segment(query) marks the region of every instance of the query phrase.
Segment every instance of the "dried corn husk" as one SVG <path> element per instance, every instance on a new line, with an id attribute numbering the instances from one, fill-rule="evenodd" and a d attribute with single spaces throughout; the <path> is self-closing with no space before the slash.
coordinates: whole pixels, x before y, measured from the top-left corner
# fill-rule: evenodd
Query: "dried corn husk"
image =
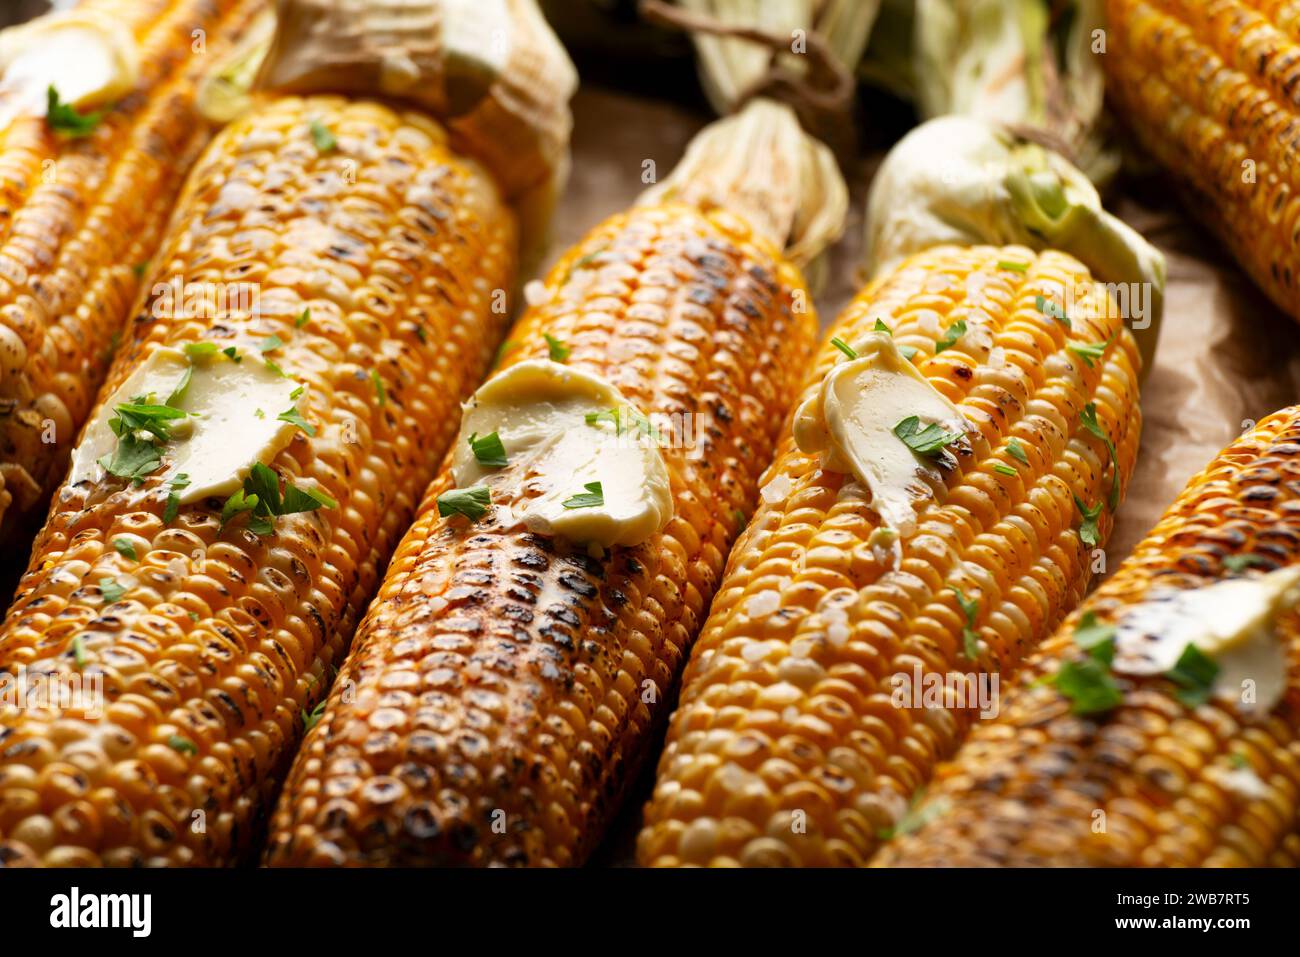
<path id="1" fill-rule="evenodd" d="M 911 255 L 936 245 L 1024 245 L 1036 250 L 1057 249 L 1083 262 L 1098 280 L 1109 283 L 1141 285 L 1150 295 L 1151 315 L 1132 327 L 1142 353 L 1144 371 L 1150 368 L 1159 330 L 1166 276 L 1165 257 L 1141 235 L 1103 208 L 1098 192 L 1084 174 L 1056 152 L 1020 138 L 993 123 L 957 115 L 930 120 L 910 132 L 890 151 L 874 178 L 867 202 L 863 268 L 868 279 L 885 273 Z"/>
<path id="2" fill-rule="evenodd" d="M 520 216 L 525 264 L 538 254 L 545 225 L 567 177 L 572 120 L 567 103 L 577 87 L 577 72 L 533 0 L 276 0 L 276 26 L 269 42 L 255 38 L 245 43 L 219 71 L 205 101 L 215 116 L 227 120 L 252 103 L 241 87 L 257 65 L 251 91 L 333 92 L 406 101 L 441 119 L 461 147 L 486 165 Z"/>
<path id="3" fill-rule="evenodd" d="M 1099 186 L 1109 182 L 1118 168 L 1118 154 L 1107 138 L 1103 109 L 1104 77 L 1091 47 L 1103 24 L 1101 0 L 921 0 L 905 3 L 885 0 L 859 71 L 863 76 L 914 100 L 924 119 L 958 113 L 1009 126 L 1055 146 Z"/>
<path id="4" fill-rule="evenodd" d="M 789 38 L 789 49 L 778 56 L 777 63 L 797 75 L 806 71 L 809 62 L 798 44 L 811 31 L 821 35 L 837 61 L 850 72 L 862 57 L 880 0 L 675 0 L 675 5 L 690 13 L 705 17 L 725 26 L 759 29 L 774 36 Z M 694 32 L 692 38 L 697 50 L 702 86 L 714 110 L 724 115 L 735 110 L 748 93 L 769 73 L 773 65 L 772 49 L 747 39 Z"/>
<path id="5" fill-rule="evenodd" d="M 270 47 L 276 25 L 274 10 L 269 8 L 259 13 L 239 41 L 216 65 L 201 84 L 197 94 L 197 108 L 208 119 L 215 123 L 223 124 L 234 119 L 251 107 L 253 100 L 252 85 Z"/>
<path id="6" fill-rule="evenodd" d="M 704 208 L 721 207 L 745 219 L 755 231 L 785 250 L 789 259 L 804 267 L 810 264 L 842 233 L 848 208 L 848 190 L 830 149 L 802 130 L 793 109 L 771 100 L 755 97 L 735 115 L 712 123 L 697 135 L 670 176 L 641 195 L 640 204 L 677 200 Z"/>

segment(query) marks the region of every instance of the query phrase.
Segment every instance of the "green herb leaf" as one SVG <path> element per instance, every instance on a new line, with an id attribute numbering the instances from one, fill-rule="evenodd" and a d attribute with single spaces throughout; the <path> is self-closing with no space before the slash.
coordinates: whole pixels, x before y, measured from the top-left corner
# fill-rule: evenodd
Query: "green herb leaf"
<path id="1" fill-rule="evenodd" d="M 1237 555 L 1225 556 L 1222 560 L 1222 565 L 1228 570 L 1235 573 L 1240 573 L 1252 566 L 1266 564 L 1266 559 L 1254 553 L 1244 553 Z"/>
<path id="2" fill-rule="evenodd" d="M 82 669 L 86 665 L 86 660 L 83 640 L 82 636 L 78 635 L 73 638 L 73 653 L 75 665 L 78 669 Z"/>
<path id="3" fill-rule="evenodd" d="M 183 400 L 192 380 L 193 366 L 191 365 L 186 368 L 177 384 L 173 389 L 166 401 L 166 406 L 174 406 Z"/>
<path id="4" fill-rule="evenodd" d="M 376 370 L 372 369 L 370 373 L 370 377 L 377 396 L 379 407 L 382 408 L 387 404 L 387 395 L 385 387 L 381 378 Z"/>
<path id="5" fill-rule="evenodd" d="M 106 604 L 112 604 L 119 600 L 126 592 L 126 588 L 117 582 L 117 580 L 111 577 L 104 577 L 99 580 L 99 585 L 101 592 Z"/>
<path id="6" fill-rule="evenodd" d="M 600 481 L 584 483 L 585 493 L 578 493 L 565 500 L 561 503 L 563 507 L 572 509 L 603 506 L 604 502 L 602 486 Z"/>
<path id="7" fill-rule="evenodd" d="M 168 746 L 177 752 L 194 756 L 198 756 L 199 750 L 195 744 L 188 739 L 178 735 L 171 735 L 168 740 Z"/>
<path id="8" fill-rule="evenodd" d="M 898 346 L 900 352 L 904 358 L 910 361 L 921 351 L 918 348 L 906 345 Z"/>
<path id="9" fill-rule="evenodd" d="M 327 704 L 327 699 L 319 702 L 309 714 L 305 709 L 301 712 L 304 724 L 304 732 L 312 730 L 319 722 L 322 718 Z"/>
<path id="10" fill-rule="evenodd" d="M 491 502 L 490 488 L 481 485 L 462 489 L 454 489 L 439 496 L 436 501 L 440 517 L 448 517 L 456 515 L 463 515 L 471 521 L 476 521 L 484 515 Z"/>
<path id="11" fill-rule="evenodd" d="M 1018 474 L 1016 470 L 1012 467 L 1001 463 L 995 463 L 992 468 L 995 473 L 1011 476 L 1014 476 Z"/>
<path id="12" fill-rule="evenodd" d="M 925 789 L 921 788 L 915 794 L 902 818 L 892 827 L 879 830 L 877 835 L 880 840 L 887 841 L 899 836 L 916 832 L 933 820 L 947 813 L 950 808 L 950 801 L 941 797 L 927 803 L 923 803 Z"/>
<path id="13" fill-rule="evenodd" d="M 54 85 L 48 85 L 47 90 L 47 106 L 46 121 L 50 129 L 59 134 L 68 138 L 80 138 L 91 135 L 103 118 L 103 112 L 95 112 L 82 114 L 69 104 L 62 102 Z"/>
<path id="14" fill-rule="evenodd" d="M 143 277 L 149 266 L 149 260 L 145 260 L 132 266 L 132 271 L 135 278 L 139 279 Z"/>
<path id="15" fill-rule="evenodd" d="M 1114 337 L 1103 341 L 1085 344 L 1079 344 L 1071 343 L 1067 345 L 1067 349 L 1080 357 L 1088 368 L 1093 368 L 1096 361 L 1101 360 Z"/>
<path id="16" fill-rule="evenodd" d="M 893 433 L 907 445 L 915 453 L 928 457 L 935 457 L 941 453 L 946 446 L 962 438 L 962 432 L 947 432 L 934 422 L 921 429 L 919 416 L 909 416 L 898 423 L 892 429 Z"/>
<path id="17" fill-rule="evenodd" d="M 736 534 L 739 535 L 746 527 L 748 523 L 748 519 L 743 510 L 736 508 L 733 511 L 733 518 L 736 524 Z"/>
<path id="18" fill-rule="evenodd" d="M 1116 628 L 1112 625 L 1099 624 L 1094 613 L 1090 611 L 1082 615 L 1075 629 L 1073 637 L 1075 644 L 1108 667 L 1114 657 Z"/>
<path id="19" fill-rule="evenodd" d="M 1209 699 L 1214 681 L 1220 670 L 1218 665 L 1193 644 L 1189 643 L 1172 669 L 1165 676 L 1181 687 L 1176 696 L 1185 706 L 1193 708 L 1205 703 Z"/>
<path id="20" fill-rule="evenodd" d="M 321 508 L 338 508 L 338 502 L 320 489 L 304 488 L 286 482 L 278 515 L 285 515 L 315 511 Z"/>
<path id="21" fill-rule="evenodd" d="M 979 606 L 977 600 L 968 600 L 957 585 L 948 585 L 949 589 L 955 593 L 960 608 L 965 617 L 966 621 L 963 631 L 963 642 L 965 657 L 972 662 L 978 657 L 979 645 L 979 639 L 977 634 L 974 630 L 978 614 Z"/>
<path id="22" fill-rule="evenodd" d="M 256 495 L 248 496 L 242 487 L 229 496 L 223 506 L 220 519 L 222 528 L 236 516 L 244 512 L 252 512 L 260 502 Z"/>
<path id="23" fill-rule="evenodd" d="M 562 363 L 566 362 L 571 352 L 570 348 L 554 336 L 548 333 L 543 336 L 547 344 L 551 361 Z"/>
<path id="24" fill-rule="evenodd" d="M 1119 502 L 1120 489 L 1119 484 L 1119 473 L 1116 447 L 1099 423 L 1095 403 L 1089 402 L 1085 406 L 1080 415 L 1080 419 L 1085 431 L 1103 441 L 1110 457 L 1113 466 L 1111 484 L 1108 495 L 1108 508 L 1112 513 L 1117 509 Z"/>
<path id="25" fill-rule="evenodd" d="M 1094 657 L 1089 657 L 1080 662 L 1071 660 L 1063 662 L 1050 681 L 1062 695 L 1071 701 L 1071 712 L 1077 715 L 1099 714 L 1112 710 L 1123 702 L 1123 696 L 1108 666 Z"/>
<path id="26" fill-rule="evenodd" d="M 888 325 L 881 319 L 877 318 L 874 324 L 873 331 L 882 332 L 891 336 L 892 338 L 892 331 Z"/>
<path id="27" fill-rule="evenodd" d="M 304 308 L 302 312 L 295 320 L 295 328 L 301 328 L 309 322 L 311 317 L 311 312 L 310 308 Z"/>
<path id="28" fill-rule="evenodd" d="M 277 420 L 286 422 L 296 426 L 309 436 L 316 436 L 316 428 L 305 420 L 295 404 L 277 416 Z"/>
<path id="29" fill-rule="evenodd" d="M 235 346 L 231 346 L 222 350 L 222 353 L 237 363 L 242 362 L 242 357 Z"/>
<path id="30" fill-rule="evenodd" d="M 496 352 L 490 370 L 494 370 L 499 366 L 506 355 L 518 347 L 519 343 L 511 340 L 506 340 L 501 343 Z"/>
<path id="31" fill-rule="evenodd" d="M 1035 307 L 1041 313 L 1060 322 L 1068 329 L 1072 329 L 1072 322 L 1060 305 L 1042 295 L 1038 295 L 1035 299 Z"/>
<path id="32" fill-rule="evenodd" d="M 477 461 L 482 465 L 489 468 L 501 468 L 508 465 L 508 459 L 498 432 L 494 431 L 489 434 L 480 438 L 476 434 L 469 437 L 468 442 Z"/>
<path id="33" fill-rule="evenodd" d="M 179 473 L 170 480 L 169 485 L 172 490 L 168 495 L 163 515 L 164 524 L 170 524 L 177 516 L 180 503 L 178 492 L 191 484 L 187 473 Z"/>
<path id="34" fill-rule="evenodd" d="M 1020 262 L 1008 260 L 999 260 L 996 268 L 1023 273 L 1027 271 L 1029 264 L 1024 262 Z"/>
<path id="35" fill-rule="evenodd" d="M 837 336 L 831 339 L 831 344 L 849 359 L 852 360 L 858 358 L 858 352 Z"/>
<path id="36" fill-rule="evenodd" d="M 1027 455 L 1017 439 L 1013 438 L 1008 441 L 1007 446 L 1008 453 L 1015 459 L 1025 465 L 1029 465 Z"/>
<path id="37" fill-rule="evenodd" d="M 218 348 L 215 343 L 204 341 L 206 342 L 188 343 L 184 344 L 182 348 L 185 355 L 191 359 L 204 358 L 217 354 Z"/>
<path id="38" fill-rule="evenodd" d="M 1078 531 L 1081 540 L 1087 547 L 1094 547 L 1098 545 L 1100 535 L 1099 526 L 1099 519 L 1102 509 L 1102 504 L 1089 508 L 1078 496 L 1074 496 L 1075 503 L 1083 518 Z"/>
<path id="39" fill-rule="evenodd" d="M 318 120 L 313 120 L 310 125 L 310 134 L 314 145 L 319 153 L 328 153 L 337 149 L 337 140 L 331 130 Z"/>
<path id="40" fill-rule="evenodd" d="M 129 539 L 117 537 L 112 540 L 112 545 L 118 553 L 133 561 L 139 560 L 134 547 Z"/>
<path id="41" fill-rule="evenodd" d="M 946 328 L 943 336 L 936 342 L 935 353 L 937 355 L 954 346 L 967 333 L 967 325 L 965 320 L 957 320 Z"/>

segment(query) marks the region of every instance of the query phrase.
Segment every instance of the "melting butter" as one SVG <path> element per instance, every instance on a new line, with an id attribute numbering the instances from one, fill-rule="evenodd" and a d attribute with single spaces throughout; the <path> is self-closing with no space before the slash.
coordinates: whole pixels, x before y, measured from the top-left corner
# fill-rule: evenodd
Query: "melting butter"
<path id="1" fill-rule="evenodd" d="M 600 377 L 540 358 L 517 363 L 486 382 L 464 406 L 461 429 L 453 454 L 453 471 L 458 488 L 493 483 L 496 477 L 509 475 L 525 492 L 509 504 L 516 516 L 532 531 L 605 547 L 639 545 L 664 527 L 674 514 L 668 471 L 656 440 L 638 425 L 646 418 L 613 386 Z M 468 440 L 473 436 L 484 437 L 494 432 L 500 437 L 509 464 L 502 470 L 480 464 Z M 603 504 L 568 508 L 563 503 L 588 492 L 587 485 L 600 482 Z M 588 416 L 602 416 L 589 423 Z"/>
<path id="2" fill-rule="evenodd" d="M 824 469 L 852 475 L 870 490 L 872 505 L 886 526 L 904 537 L 916 532 L 915 502 L 930 493 L 930 483 L 942 483 L 942 474 L 934 462 L 917 455 L 892 431 L 901 420 L 917 415 L 923 428 L 934 423 L 947 431 L 965 434 L 970 428 L 955 405 L 939 393 L 913 365 L 902 356 L 888 333 L 872 333 L 856 348 L 857 358 L 836 363 L 815 393 L 800 405 L 794 419 L 794 440 L 807 453 L 820 453 Z"/>
<path id="3" fill-rule="evenodd" d="M 47 89 L 53 85 L 62 101 L 80 109 L 111 103 L 131 90 L 138 83 L 140 68 L 135 38 L 125 26 L 76 12 L 58 15 L 49 15 L 0 32 L 0 130 L 21 115 L 45 116 L 47 108 Z"/>
<path id="4" fill-rule="evenodd" d="M 298 426 L 277 417 L 302 401 L 292 397 L 303 385 L 278 373 L 256 358 L 256 350 L 246 351 L 240 363 L 221 353 L 192 359 L 174 348 L 157 348 L 100 407 L 94 419 L 88 424 L 73 455 L 70 482 L 102 481 L 106 473 L 98 460 L 113 453 L 119 440 L 108 425 L 116 407 L 142 396 L 163 404 L 192 367 L 190 383 L 174 406 L 192 414 L 188 420 L 174 420 L 172 440 L 163 445 L 163 466 L 156 474 L 167 480 L 184 473 L 191 484 L 177 491 L 182 505 L 236 492 L 257 462 L 267 464 L 291 441 Z"/>
<path id="5" fill-rule="evenodd" d="M 1300 566 L 1290 566 L 1260 577 L 1230 579 L 1192 590 L 1157 590 L 1129 609 L 1116 623 L 1114 672 L 1148 676 L 1172 670 L 1189 643 L 1215 662 L 1219 669 L 1211 689 L 1213 695 L 1245 711 L 1270 711 L 1285 693 L 1287 682 L 1287 651 L 1275 630 L 1276 618 L 1300 602 Z M 1242 699 L 1246 681 L 1253 683 L 1253 701 Z"/>

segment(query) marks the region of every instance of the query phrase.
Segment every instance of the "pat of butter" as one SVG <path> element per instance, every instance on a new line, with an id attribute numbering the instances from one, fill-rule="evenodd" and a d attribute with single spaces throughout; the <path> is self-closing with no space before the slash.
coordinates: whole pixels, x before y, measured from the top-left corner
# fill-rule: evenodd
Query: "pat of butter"
<path id="1" fill-rule="evenodd" d="M 221 352 L 193 360 L 191 381 L 176 407 L 193 414 L 191 418 L 175 422 L 172 440 L 163 445 L 163 466 L 156 474 L 168 481 L 181 473 L 187 475 L 190 485 L 178 491 L 181 505 L 236 492 L 257 462 L 267 464 L 291 441 L 298 426 L 277 418 L 300 401 L 291 397 L 302 385 L 268 368 L 252 350 L 238 363 Z M 143 396 L 165 403 L 191 364 L 191 359 L 176 349 L 158 348 L 156 349 L 100 407 L 96 416 L 88 425 L 73 455 L 70 483 L 104 480 L 106 473 L 98 460 L 113 453 L 119 440 L 108 425 L 116 407 Z"/>
<path id="2" fill-rule="evenodd" d="M 47 108 L 47 90 L 52 85 L 62 101 L 79 109 L 110 103 L 136 87 L 140 73 L 137 47 L 132 32 L 123 25 L 75 12 L 41 17 L 32 22 L 0 31 L 0 130 L 19 115 L 43 116 Z"/>
<path id="3" fill-rule="evenodd" d="M 641 544 L 665 526 L 672 517 L 674 508 L 667 466 L 655 440 L 633 424 L 636 416 L 644 417 L 614 386 L 597 376 L 541 358 L 517 363 L 486 382 L 464 406 L 461 429 L 453 454 L 453 471 L 458 488 L 486 484 L 490 487 L 510 483 L 523 491 L 506 503 L 531 531 L 604 546 Z M 494 432 L 500 437 L 509 465 L 497 470 L 480 464 L 469 443 L 470 436 L 484 437 Z M 604 504 L 582 507 L 565 507 L 564 502 L 585 493 L 588 483 L 600 482 Z M 623 409 L 622 427 L 606 418 L 589 424 L 586 417 Z"/>
<path id="4" fill-rule="evenodd" d="M 1231 579 L 1193 590 L 1155 590 L 1116 621 L 1115 648 L 1112 671 L 1137 675 L 1162 674 L 1172 669 L 1190 643 L 1220 668 L 1211 687 L 1213 695 L 1246 711 L 1269 711 L 1280 701 L 1287 684 L 1287 652 L 1275 629 L 1276 618 L 1300 602 L 1300 566 L 1289 566 L 1260 577 Z M 1243 690 L 1253 686 L 1253 700 L 1243 699 Z"/>
<path id="5" fill-rule="evenodd" d="M 970 429 L 957 407 L 937 391 L 913 365 L 902 356 L 888 333 L 872 333 L 855 349 L 859 357 L 835 364 L 814 394 L 796 410 L 793 433 L 796 444 L 805 452 L 821 454 L 823 469 L 852 475 L 871 491 L 871 503 L 885 525 L 905 537 L 916 530 L 915 501 L 928 495 L 930 486 L 942 483 L 942 474 L 932 461 L 915 454 L 892 430 L 907 417 L 918 416 L 922 428 L 933 423 L 947 431 L 965 434 Z"/>

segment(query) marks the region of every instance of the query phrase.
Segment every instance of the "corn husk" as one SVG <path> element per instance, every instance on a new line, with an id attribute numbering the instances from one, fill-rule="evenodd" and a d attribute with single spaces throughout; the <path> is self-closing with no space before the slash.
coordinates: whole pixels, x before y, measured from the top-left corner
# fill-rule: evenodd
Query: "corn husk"
<path id="1" fill-rule="evenodd" d="M 196 104 L 200 113 L 213 123 L 224 124 L 234 119 L 249 109 L 253 103 L 253 83 L 270 47 L 276 25 L 275 10 L 268 8 L 258 14 L 238 42 L 224 55 L 204 78 L 197 93 Z"/>
<path id="2" fill-rule="evenodd" d="M 809 62 L 804 52 L 796 52 L 800 33 L 817 32 L 825 39 L 833 56 L 849 72 L 862 58 L 880 0 L 675 0 L 675 5 L 689 13 L 707 17 L 724 26 L 755 28 L 789 40 L 789 49 L 778 54 L 777 63 L 797 76 L 805 72 Z M 691 38 L 696 47 L 702 86 L 714 110 L 723 115 L 734 111 L 749 92 L 769 74 L 773 64 L 772 50 L 752 40 L 694 32 Z"/>
<path id="3" fill-rule="evenodd" d="M 301 94 L 327 92 L 376 97 L 411 104 L 442 120 L 461 148 L 486 165 L 520 217 L 524 266 L 538 257 L 549 218 L 567 177 L 572 119 L 567 105 L 577 85 L 577 72 L 533 0 L 277 0 L 272 38 L 249 38 L 217 72 L 204 100 L 215 119 L 229 120 L 249 106 L 257 94 L 274 91 Z"/>
<path id="4" fill-rule="evenodd" d="M 1006 125 L 1056 147 L 1098 185 L 1106 185 L 1119 167 L 1119 154 L 1108 139 L 1103 107 L 1104 77 L 1091 45 L 1103 24 L 1101 0 L 1071 0 L 1055 3 L 1044 0 L 917 0 L 907 3 L 885 0 L 859 71 L 862 76 L 914 101 L 924 119 L 956 113 Z"/>
<path id="5" fill-rule="evenodd" d="M 644 204 L 677 200 L 704 208 L 721 207 L 745 219 L 756 232 L 785 250 L 787 257 L 803 267 L 813 266 L 822 252 L 842 234 L 848 209 L 848 191 L 831 150 L 803 130 L 792 108 L 765 98 L 755 98 L 738 113 L 709 125 L 692 140 L 680 162 L 666 179 L 643 193 L 638 202 Z"/>
<path id="6" fill-rule="evenodd" d="M 964 116 L 948 116 L 930 120 L 910 132 L 890 151 L 873 180 L 867 203 L 864 267 L 868 279 L 887 272 L 908 257 L 927 248 L 947 244 L 1023 245 L 1036 250 L 1056 249 L 1076 257 L 1103 283 L 1140 284 L 1149 291 L 1152 312 L 1149 324 L 1132 327 L 1143 357 L 1144 372 L 1151 367 L 1160 325 L 1166 276 L 1165 257 L 1137 232 L 1103 208 L 1099 194 L 1087 177 L 1058 153 L 1018 137 L 994 124 Z"/>

